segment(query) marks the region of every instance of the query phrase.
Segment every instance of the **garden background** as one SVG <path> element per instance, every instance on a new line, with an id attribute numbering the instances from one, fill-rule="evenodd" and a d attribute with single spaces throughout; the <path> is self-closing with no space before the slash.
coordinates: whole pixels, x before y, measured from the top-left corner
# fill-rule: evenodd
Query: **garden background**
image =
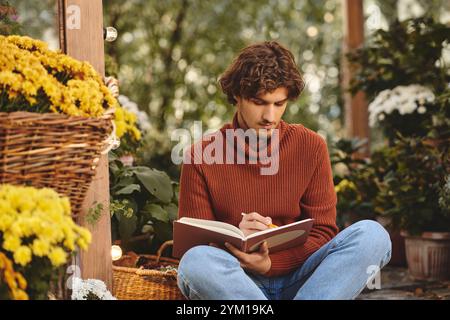
<path id="1" fill-rule="evenodd" d="M 178 186 L 180 166 L 172 163 L 171 150 L 177 142 L 170 139 L 173 129 L 182 128 L 193 130 L 193 122 L 201 120 L 205 129 L 217 129 L 231 120 L 234 110 L 218 87 L 217 79 L 240 49 L 253 42 L 273 39 L 279 41 L 292 50 L 306 82 L 306 88 L 298 101 L 289 104 L 284 120 L 291 123 L 300 123 L 322 135 L 327 141 L 332 159 L 334 177 L 338 199 L 338 222 L 341 229 L 361 219 L 375 219 L 385 224 L 397 241 L 391 266 L 407 267 L 403 237 L 422 235 L 426 232 L 447 234 L 450 230 L 450 170 L 449 166 L 450 108 L 450 44 L 450 3 L 440 0 L 364 1 L 364 46 L 344 56 L 343 2 L 338 0 L 296 1 L 292 0 L 274 1 L 197 1 L 181 0 L 159 1 L 131 0 L 127 1 L 105 0 L 103 4 L 104 26 L 113 26 L 118 32 L 117 40 L 105 43 L 106 76 L 118 79 L 119 103 L 125 109 L 135 114 L 137 132 L 123 130 L 120 147 L 109 153 L 111 240 L 125 252 L 131 251 L 137 254 L 154 254 L 163 243 L 172 239 L 172 222 L 177 217 Z M 0 31 L 2 35 L 19 34 L 43 40 L 53 49 L 59 49 L 56 1 L 35 1 L 15 0 L 1 5 L 9 5 L 15 10 L 2 15 Z M 370 139 L 358 139 L 349 135 L 344 96 L 363 91 L 369 108 Z M 358 66 L 349 87 L 344 86 L 344 58 Z M 89 221 L 95 224 L 103 210 L 103 204 L 98 203 L 89 211 Z M 165 250 L 162 255 L 170 257 L 170 250 Z M 108 78 L 114 91 L 114 79 Z M 370 151 L 363 149 L 370 141 Z M 446 265 L 450 271 L 450 259 Z M 448 279 L 448 272 L 442 279 Z"/>

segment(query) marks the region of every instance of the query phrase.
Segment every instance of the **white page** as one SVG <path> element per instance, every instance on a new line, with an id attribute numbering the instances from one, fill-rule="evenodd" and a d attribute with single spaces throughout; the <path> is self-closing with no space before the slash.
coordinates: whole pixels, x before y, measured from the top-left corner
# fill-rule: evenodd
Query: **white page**
<path id="1" fill-rule="evenodd" d="M 208 220 L 197 219 L 193 218 L 183 217 L 177 221 L 187 224 L 203 228 L 209 230 L 213 230 L 223 234 L 229 235 L 238 238 L 245 238 L 244 233 L 238 228 L 230 224 L 218 221 Z"/>
<path id="2" fill-rule="evenodd" d="M 274 230 L 271 228 L 264 230 L 253 233 L 244 238 L 244 239 L 248 239 L 253 237 L 258 236 L 262 234 L 268 233 Z M 306 219 L 304 220 L 303 220 L 286 225 L 282 226 L 276 228 L 277 230 L 289 227 L 293 225 L 296 225 L 304 223 L 307 221 L 313 220 L 311 219 Z"/>

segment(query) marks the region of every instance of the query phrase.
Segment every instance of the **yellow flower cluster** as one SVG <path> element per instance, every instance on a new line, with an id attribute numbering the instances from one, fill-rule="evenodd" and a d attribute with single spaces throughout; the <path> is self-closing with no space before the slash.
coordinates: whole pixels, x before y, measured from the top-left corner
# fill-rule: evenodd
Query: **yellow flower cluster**
<path id="1" fill-rule="evenodd" d="M 76 60 L 62 53 L 49 50 L 46 43 L 26 36 L 0 36 L 0 111 L 8 112 L 21 110 L 35 112 L 50 112 L 61 113 L 73 116 L 98 117 L 102 115 L 106 109 L 113 108 L 122 109 L 104 83 L 100 76 L 89 63 Z M 121 127 L 133 134 L 135 126 L 122 120 L 116 120 L 116 127 Z M 124 114 L 129 113 L 123 109 Z"/>
<path id="2" fill-rule="evenodd" d="M 0 287 L 3 281 L 8 287 L 9 295 L 13 300 L 28 300 L 28 296 L 25 291 L 27 283 L 24 277 L 19 273 L 14 271 L 12 262 L 8 258 L 4 253 L 0 252 Z"/>
<path id="3" fill-rule="evenodd" d="M 131 137 L 137 141 L 141 139 L 141 134 L 140 130 L 136 126 L 137 119 L 137 115 L 122 108 L 115 108 L 116 130 L 116 134 L 120 139 L 126 132 L 130 133 Z"/>
<path id="4" fill-rule="evenodd" d="M 75 251 L 76 244 L 82 249 L 86 250 L 91 240 L 91 235 L 88 230 L 75 224 L 71 217 L 70 203 L 67 197 L 61 197 L 53 190 L 48 188 L 38 189 L 32 187 L 5 185 L 0 185 L 0 249 L 13 253 L 14 263 L 25 266 L 32 262 L 33 256 L 40 257 L 47 257 L 53 266 L 57 267 L 65 263 L 69 252 Z"/>
<path id="5" fill-rule="evenodd" d="M 338 194 L 344 194 L 342 193 L 348 194 L 350 191 L 351 193 L 352 194 L 356 194 L 356 200 L 361 200 L 361 196 L 358 192 L 356 185 L 355 186 L 354 182 L 350 181 L 347 179 L 342 179 L 339 184 L 335 186 L 335 192 Z"/>
<path id="6" fill-rule="evenodd" d="M 356 190 L 356 187 L 354 183 L 353 182 L 346 179 L 342 179 L 339 184 L 335 186 L 335 192 L 338 193 L 342 192 L 346 190 Z"/>

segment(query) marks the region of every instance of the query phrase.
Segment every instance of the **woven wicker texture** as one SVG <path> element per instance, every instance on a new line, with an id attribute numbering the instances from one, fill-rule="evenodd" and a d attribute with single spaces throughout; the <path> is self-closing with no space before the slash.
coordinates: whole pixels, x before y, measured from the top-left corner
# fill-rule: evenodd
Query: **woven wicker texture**
<path id="1" fill-rule="evenodd" d="M 134 268 L 119 266 L 113 266 L 113 278 L 114 282 L 113 289 L 113 295 L 120 300 L 185 300 L 177 285 L 177 274 L 175 270 L 165 271 L 161 271 L 152 269 Z M 175 259 L 161 257 L 161 253 L 167 246 L 172 245 L 173 241 L 171 240 L 164 243 L 158 251 L 157 255 L 142 255 L 139 257 L 144 257 L 152 261 L 177 268 L 179 261 Z"/>
<path id="2" fill-rule="evenodd" d="M 84 198 L 95 173 L 95 167 L 102 151 L 106 146 L 108 137 L 112 131 L 111 113 L 107 114 L 100 118 L 70 117 L 65 115 L 48 113 L 43 114 L 24 112 L 16 112 L 6 113 L 0 112 L 0 183 L 6 183 L 18 185 L 30 185 L 36 187 L 51 187 L 60 194 L 70 197 L 72 209 L 72 214 L 75 218 L 79 214 Z"/>

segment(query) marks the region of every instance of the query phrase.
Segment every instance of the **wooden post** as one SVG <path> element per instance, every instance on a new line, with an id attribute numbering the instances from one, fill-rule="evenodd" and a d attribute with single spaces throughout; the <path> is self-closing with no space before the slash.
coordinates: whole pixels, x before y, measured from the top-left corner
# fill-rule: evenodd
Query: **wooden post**
<path id="1" fill-rule="evenodd" d="M 345 125 L 347 129 L 347 135 L 351 137 L 368 138 L 368 144 L 366 149 L 361 152 L 363 156 L 369 156 L 370 152 L 370 134 L 368 122 L 368 115 L 367 102 L 363 92 L 358 92 L 354 97 L 347 91 L 350 82 L 353 76 L 353 71 L 346 58 L 345 54 L 363 45 L 364 41 L 364 23 L 363 0 L 345 0 L 343 6 L 344 36 L 342 65 L 343 69 L 342 86 L 344 90 L 345 115 Z"/>
<path id="2" fill-rule="evenodd" d="M 109 176 L 107 155 L 102 155 L 96 170 L 96 174 L 90 187 L 83 206 L 83 210 L 78 223 L 90 229 L 92 236 L 92 242 L 87 252 L 81 252 L 79 257 L 82 279 L 92 278 L 104 281 L 109 289 L 112 290 L 111 232 L 109 208 Z M 61 49 L 70 56 L 82 61 L 88 61 L 104 77 L 104 52 L 103 23 L 102 0 L 59 0 L 58 4 L 60 31 L 60 39 Z M 89 225 L 85 219 L 86 215 L 95 203 L 101 203 L 103 207 L 101 218 L 94 226 Z"/>

